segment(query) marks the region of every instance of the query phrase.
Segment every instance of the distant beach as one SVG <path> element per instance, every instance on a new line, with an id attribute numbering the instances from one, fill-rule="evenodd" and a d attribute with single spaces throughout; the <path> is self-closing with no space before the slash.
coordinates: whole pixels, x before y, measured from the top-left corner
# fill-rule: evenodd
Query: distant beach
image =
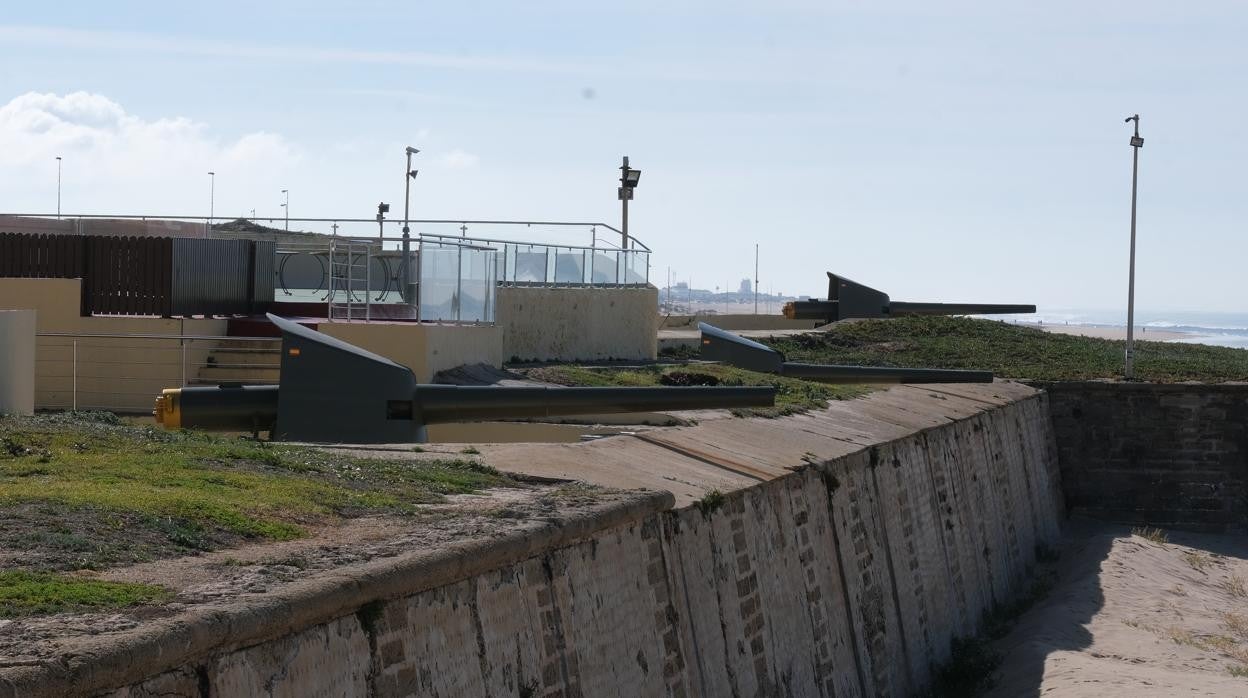
<path id="1" fill-rule="evenodd" d="M 1017 322 L 1016 325 L 1030 327 L 1050 332 L 1114 340 L 1125 340 L 1127 334 L 1125 326 L 1115 326 L 1041 323 L 1031 322 Z M 1163 341 L 1195 341 L 1201 335 L 1167 329 L 1150 328 L 1143 325 L 1136 328 L 1135 336 L 1136 340 Z"/>
<path id="2" fill-rule="evenodd" d="M 1153 311 L 1145 310 L 1136 312 L 1136 338 L 1142 340 L 1194 343 L 1248 349 L 1248 313 L 1193 311 Z M 1125 311 L 1057 310 L 1044 309 L 1037 314 L 1024 318 L 1008 316 L 993 316 L 993 318 L 1016 324 L 1062 333 L 1119 340 L 1126 339 Z"/>

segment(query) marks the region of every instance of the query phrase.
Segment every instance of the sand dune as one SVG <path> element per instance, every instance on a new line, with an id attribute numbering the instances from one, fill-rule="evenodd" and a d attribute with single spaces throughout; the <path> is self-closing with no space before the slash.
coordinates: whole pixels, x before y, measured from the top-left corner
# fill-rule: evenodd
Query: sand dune
<path id="1" fill-rule="evenodd" d="M 1168 533 L 1169 542 L 1159 543 L 1134 535 L 1124 527 L 1074 520 L 1060 561 L 1058 585 L 995 646 L 1005 655 L 992 696 L 1054 695 L 1059 696 L 1248 696 L 1248 541 L 1242 536 Z"/>

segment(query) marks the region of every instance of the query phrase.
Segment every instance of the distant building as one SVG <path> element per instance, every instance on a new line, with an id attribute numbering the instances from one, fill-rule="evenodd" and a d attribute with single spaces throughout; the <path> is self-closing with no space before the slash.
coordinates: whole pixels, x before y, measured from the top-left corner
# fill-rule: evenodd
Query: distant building
<path id="1" fill-rule="evenodd" d="M 746 278 L 741 281 L 738 292 L 743 294 L 747 294 L 751 293 L 751 288 L 752 288 L 750 279 Z"/>

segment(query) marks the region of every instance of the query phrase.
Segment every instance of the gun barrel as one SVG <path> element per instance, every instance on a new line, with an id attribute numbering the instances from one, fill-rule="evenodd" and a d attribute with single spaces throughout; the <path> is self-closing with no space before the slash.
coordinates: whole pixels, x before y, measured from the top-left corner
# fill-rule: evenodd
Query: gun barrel
<path id="1" fill-rule="evenodd" d="M 191 428 L 207 430 L 238 431 L 269 430 L 276 420 L 278 409 L 278 385 L 227 385 L 223 386 L 195 386 L 163 390 L 156 400 L 154 414 L 156 421 L 167 429 Z"/>
<path id="2" fill-rule="evenodd" d="M 1015 314 L 1036 313 L 1036 305 L 1018 304 L 990 304 L 954 303 L 891 302 L 889 306 L 889 314 L 894 316 L 907 315 L 975 315 L 998 314 Z"/>
<path id="3" fill-rule="evenodd" d="M 989 371 L 943 369 L 869 367 L 838 365 L 826 365 L 790 362 L 785 362 L 782 366 L 781 375 L 791 377 L 830 383 L 905 383 L 909 384 L 928 383 L 965 383 L 969 382 L 988 383 L 993 382 L 993 373 Z"/>
<path id="4" fill-rule="evenodd" d="M 424 423 L 475 421 L 504 418 L 521 418 L 699 409 L 718 409 L 773 406 L 776 389 L 772 387 L 632 387 L 607 388 L 585 387 L 518 387 L 423 385 L 418 387 L 415 397 L 418 419 Z"/>

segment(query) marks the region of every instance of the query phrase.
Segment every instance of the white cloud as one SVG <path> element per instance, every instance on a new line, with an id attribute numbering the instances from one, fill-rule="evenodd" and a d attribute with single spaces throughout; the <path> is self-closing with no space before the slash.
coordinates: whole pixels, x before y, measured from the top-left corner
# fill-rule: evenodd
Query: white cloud
<path id="1" fill-rule="evenodd" d="M 217 172 L 217 204 L 229 202 L 229 195 L 256 188 L 273 189 L 277 179 L 293 171 L 302 154 L 279 134 L 255 132 L 231 140 L 214 134 L 207 124 L 176 116 L 147 120 L 127 112 L 121 105 L 100 94 L 77 92 L 63 95 L 31 92 L 16 97 L 0 107 L 0 150 L 9 166 L 0 172 L 0 187 L 12 194 L 10 201 L 54 201 L 54 189 L 49 200 L 46 189 L 55 182 L 56 155 L 64 158 L 67 212 L 86 212 L 90 209 L 112 212 L 150 212 L 175 213 L 198 212 L 207 205 L 207 171 Z M 44 213 L 52 207 L 38 206 Z"/>
<path id="2" fill-rule="evenodd" d="M 457 149 L 447 153 L 440 158 L 442 164 L 451 169 L 470 169 L 476 167 L 479 162 L 479 156 Z"/>

